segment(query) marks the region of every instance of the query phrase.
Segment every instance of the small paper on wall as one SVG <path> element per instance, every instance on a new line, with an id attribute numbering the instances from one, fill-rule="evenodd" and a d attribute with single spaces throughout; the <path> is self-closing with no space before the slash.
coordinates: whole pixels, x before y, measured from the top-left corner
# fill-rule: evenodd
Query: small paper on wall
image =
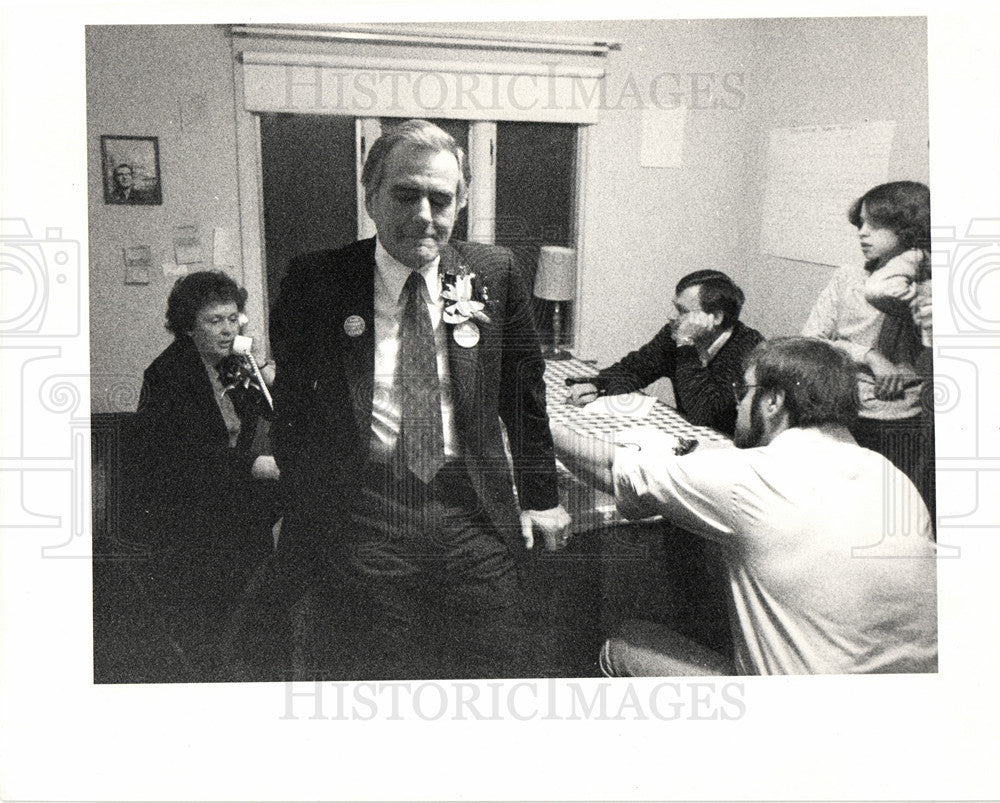
<path id="1" fill-rule="evenodd" d="M 677 168 L 683 165 L 684 137 L 687 109 L 684 105 L 674 109 L 649 108 L 642 111 L 640 161 L 641 167 Z"/>
<path id="2" fill-rule="evenodd" d="M 149 284 L 149 270 L 152 263 L 150 245 L 137 245 L 123 248 L 123 256 L 126 269 L 125 284 Z"/>
<path id="3" fill-rule="evenodd" d="M 215 227 L 213 234 L 213 266 L 219 268 L 228 267 L 232 267 L 236 265 L 234 242 L 228 230 L 221 227 Z"/>
<path id="4" fill-rule="evenodd" d="M 175 262 L 180 265 L 186 265 L 204 262 L 202 244 L 197 226 L 191 225 L 174 227 L 174 240 Z"/>

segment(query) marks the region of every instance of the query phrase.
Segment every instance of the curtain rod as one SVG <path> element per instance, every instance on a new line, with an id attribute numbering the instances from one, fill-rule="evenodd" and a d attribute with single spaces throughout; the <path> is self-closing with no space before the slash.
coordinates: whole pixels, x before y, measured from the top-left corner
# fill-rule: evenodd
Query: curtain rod
<path id="1" fill-rule="evenodd" d="M 404 31 L 387 29 L 381 26 L 369 25 L 338 26 L 232 25 L 230 31 L 236 37 L 311 39 L 388 44 L 448 47 L 462 47 L 501 50 L 577 53 L 602 56 L 621 47 L 619 42 L 604 41 L 575 37 L 532 36 L 523 34 L 510 36 L 500 31 L 492 35 L 480 32 L 451 30 L 437 31 L 415 28 Z"/>

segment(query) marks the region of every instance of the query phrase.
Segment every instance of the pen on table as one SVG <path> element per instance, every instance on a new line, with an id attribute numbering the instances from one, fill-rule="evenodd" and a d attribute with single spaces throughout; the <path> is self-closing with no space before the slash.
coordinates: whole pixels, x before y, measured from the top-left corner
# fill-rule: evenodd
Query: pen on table
<path id="1" fill-rule="evenodd" d="M 604 395 L 604 391 L 598 387 L 596 391 L 591 391 L 578 395 L 572 390 L 566 399 L 567 403 L 577 406 L 582 406 Z M 563 380 L 567 386 L 575 386 L 587 384 L 593 385 L 598 379 L 595 375 L 590 377 L 567 377 Z"/>

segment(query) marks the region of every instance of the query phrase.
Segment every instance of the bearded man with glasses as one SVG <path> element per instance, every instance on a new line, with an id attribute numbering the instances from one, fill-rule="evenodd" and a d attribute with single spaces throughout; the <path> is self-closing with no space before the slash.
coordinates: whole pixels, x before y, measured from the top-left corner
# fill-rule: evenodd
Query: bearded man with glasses
<path id="1" fill-rule="evenodd" d="M 858 446 L 848 430 L 858 409 L 855 368 L 850 359 L 825 341 L 811 338 L 782 338 L 760 344 L 750 356 L 742 380 L 732 385 L 737 407 L 735 448 L 701 448 L 682 456 L 673 455 L 674 437 L 646 430 L 620 433 L 617 440 L 640 448 L 591 443 L 585 446 L 592 480 L 614 491 L 620 512 L 635 520 L 660 515 L 679 528 L 715 542 L 722 550 L 730 583 L 734 661 L 655 623 L 632 621 L 605 643 L 600 656 L 601 669 L 609 676 L 670 676 L 744 674 L 820 674 L 932 672 L 937 670 L 936 555 L 928 511 L 912 482 L 881 455 Z M 586 470 L 586 459 L 572 470 Z"/>

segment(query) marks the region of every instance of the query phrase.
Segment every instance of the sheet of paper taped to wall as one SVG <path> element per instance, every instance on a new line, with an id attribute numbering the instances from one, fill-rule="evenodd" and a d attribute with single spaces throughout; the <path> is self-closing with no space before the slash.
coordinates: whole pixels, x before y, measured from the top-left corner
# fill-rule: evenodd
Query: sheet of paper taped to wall
<path id="1" fill-rule="evenodd" d="M 642 418 L 649 414 L 656 402 L 656 397 L 636 392 L 600 397 L 584 406 L 583 411 L 589 413 L 637 418 Z"/>

